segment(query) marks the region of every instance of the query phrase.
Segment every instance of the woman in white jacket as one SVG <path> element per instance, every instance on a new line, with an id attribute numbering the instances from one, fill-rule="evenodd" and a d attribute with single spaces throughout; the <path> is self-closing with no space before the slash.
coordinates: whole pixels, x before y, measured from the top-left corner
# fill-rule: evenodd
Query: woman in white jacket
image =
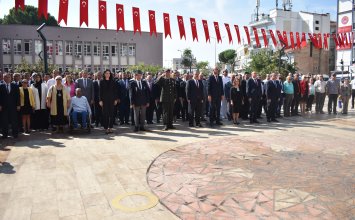
<path id="1" fill-rule="evenodd" d="M 46 83 L 42 81 L 42 76 L 39 74 L 35 74 L 37 75 L 34 75 L 35 82 L 31 85 L 33 92 L 35 100 L 35 112 L 33 118 L 33 129 L 38 130 L 47 130 L 49 126 L 49 115 L 48 110 L 46 106 L 46 98 L 48 90 L 47 84 Z"/>

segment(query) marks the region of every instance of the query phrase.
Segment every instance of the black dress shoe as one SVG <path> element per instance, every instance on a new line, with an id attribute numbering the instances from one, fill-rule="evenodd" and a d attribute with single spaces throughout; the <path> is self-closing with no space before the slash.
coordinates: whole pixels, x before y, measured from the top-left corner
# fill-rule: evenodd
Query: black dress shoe
<path id="1" fill-rule="evenodd" d="M 120 122 L 120 125 L 124 125 L 124 122 Z"/>
<path id="2" fill-rule="evenodd" d="M 271 120 L 272 119 L 267 119 L 267 123 L 268 121 L 270 124 Z"/>
<path id="3" fill-rule="evenodd" d="M 172 126 L 167 127 L 170 129 L 176 129 L 176 127 Z"/>
<path id="4" fill-rule="evenodd" d="M 161 130 L 166 131 L 168 130 L 168 127 L 166 126 Z"/>
<path id="5" fill-rule="evenodd" d="M 114 122 L 113 125 L 117 126 L 118 125 L 117 122 Z"/>
<path id="6" fill-rule="evenodd" d="M 254 124 L 255 123 L 259 124 L 260 122 L 258 120 L 254 120 Z"/>
<path id="7" fill-rule="evenodd" d="M 275 122 L 280 122 L 276 119 L 273 119 L 270 121 Z"/>
<path id="8" fill-rule="evenodd" d="M 144 127 L 140 127 L 140 131 L 147 131 Z"/>
<path id="9" fill-rule="evenodd" d="M 138 126 L 137 128 L 136 126 L 133 131 L 136 132 L 140 131 L 139 130 Z"/>
<path id="10" fill-rule="evenodd" d="M 160 122 L 160 120 L 157 120 L 156 123 L 159 124 Z"/>
<path id="11" fill-rule="evenodd" d="M 193 124 L 189 124 L 189 127 L 194 127 L 194 125 Z"/>
<path id="12" fill-rule="evenodd" d="M 220 122 L 216 122 L 216 125 L 221 126 L 224 124 Z"/>
<path id="13" fill-rule="evenodd" d="M 196 127 L 202 128 L 203 126 L 201 124 L 197 124 Z"/>

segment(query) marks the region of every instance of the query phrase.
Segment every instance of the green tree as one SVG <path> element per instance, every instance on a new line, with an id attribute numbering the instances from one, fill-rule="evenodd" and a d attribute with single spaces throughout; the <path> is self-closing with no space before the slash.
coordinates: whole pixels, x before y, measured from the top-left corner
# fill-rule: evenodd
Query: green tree
<path id="1" fill-rule="evenodd" d="M 202 74 L 207 76 L 209 73 L 209 62 L 207 61 L 199 61 L 201 62 L 197 62 L 196 65 L 197 70 L 199 70 Z"/>
<path id="2" fill-rule="evenodd" d="M 220 62 L 225 64 L 229 64 L 231 67 L 232 72 L 234 72 L 234 70 L 236 59 L 236 55 L 237 57 L 236 51 L 232 49 L 229 49 L 224 51 L 220 53 L 219 54 L 219 60 Z"/>
<path id="3" fill-rule="evenodd" d="M 134 65 L 127 68 L 126 71 L 134 72 L 138 70 L 140 70 L 144 72 L 149 72 L 153 74 L 157 74 L 158 72 L 162 70 L 162 67 L 158 65 L 147 65 L 143 63 L 139 63 L 136 65 Z"/>
<path id="4" fill-rule="evenodd" d="M 46 25 L 51 26 L 59 26 L 57 21 L 53 15 L 48 14 L 48 19 L 46 20 L 43 16 L 40 18 L 38 18 L 38 8 L 28 5 L 27 6 L 26 4 L 25 11 L 20 10 L 20 9 L 16 11 L 15 8 L 10 9 L 9 14 L 5 16 L 1 21 L 0 19 L 0 24 L 14 24 L 35 25 L 41 25 L 42 23 L 46 23 Z"/>
<path id="5" fill-rule="evenodd" d="M 182 60 L 181 64 L 186 68 L 190 68 L 191 69 L 195 61 L 191 49 L 185 49 L 183 52 L 182 56 Z"/>

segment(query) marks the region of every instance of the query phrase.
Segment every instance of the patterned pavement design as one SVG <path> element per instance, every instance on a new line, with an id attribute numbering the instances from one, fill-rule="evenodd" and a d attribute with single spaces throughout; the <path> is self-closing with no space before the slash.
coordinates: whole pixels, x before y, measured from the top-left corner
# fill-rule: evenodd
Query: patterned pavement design
<path id="1" fill-rule="evenodd" d="M 253 137 L 251 142 L 247 137 L 238 137 L 216 138 L 207 142 L 203 142 L 182 146 L 166 152 L 159 156 L 151 165 L 147 174 L 147 181 L 153 192 L 160 198 L 160 202 L 181 219 L 308 219 L 354 219 L 355 213 L 355 151 L 352 139 L 344 140 L 341 145 L 334 146 L 334 142 L 330 141 L 326 138 L 319 138 L 312 134 L 305 134 L 301 139 L 272 134 L 266 137 Z"/>

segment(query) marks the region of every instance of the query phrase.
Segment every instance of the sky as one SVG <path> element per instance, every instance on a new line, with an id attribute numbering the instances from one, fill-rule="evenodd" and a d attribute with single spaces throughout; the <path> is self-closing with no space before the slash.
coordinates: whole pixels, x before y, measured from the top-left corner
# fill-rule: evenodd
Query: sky
<path id="1" fill-rule="evenodd" d="M 107 7 L 108 29 L 116 29 L 116 20 L 115 7 L 116 3 L 123 4 L 125 11 L 125 24 L 126 30 L 133 30 L 132 11 L 132 7 L 140 7 L 142 31 L 149 31 L 148 10 L 156 10 L 157 31 L 162 33 L 164 32 L 163 19 L 163 13 L 169 13 L 171 22 L 172 39 L 168 38 L 163 40 L 163 59 L 165 67 L 171 67 L 173 58 L 177 58 L 181 56 L 181 51 L 189 47 L 198 61 L 208 61 L 212 67 L 215 63 L 215 39 L 211 39 L 211 43 L 206 43 L 201 19 L 206 19 L 209 24 L 209 30 L 211 37 L 215 37 L 213 22 L 218 20 L 223 39 L 222 43 L 216 44 L 217 55 L 224 50 L 229 49 L 235 49 L 238 45 L 235 32 L 232 32 L 234 44 L 230 45 L 227 38 L 227 33 L 224 27 L 224 23 L 229 23 L 231 27 L 234 23 L 240 26 L 248 25 L 255 10 L 256 0 L 199 0 L 195 1 L 191 0 L 107 0 Z M 293 2 L 293 11 L 304 11 L 322 13 L 330 13 L 332 20 L 336 20 L 337 0 L 298 0 Z M 68 24 L 61 23 L 62 26 L 73 27 L 79 27 L 79 0 L 69 0 Z M 89 0 L 89 28 L 98 28 L 98 0 Z M 14 5 L 15 0 L 0 0 L 0 18 L 4 17 Z M 176 15 L 183 15 L 187 39 L 180 39 Z M 270 10 L 275 8 L 275 0 L 260 0 L 261 7 L 260 12 L 267 14 Z M 48 12 L 52 15 L 58 18 L 59 0 L 48 0 Z M 189 17 L 195 18 L 198 25 L 197 27 L 199 42 L 193 42 L 192 37 Z M 25 0 L 25 5 L 32 5 L 38 8 L 38 0 Z M 283 0 L 279 0 L 280 6 Z"/>

